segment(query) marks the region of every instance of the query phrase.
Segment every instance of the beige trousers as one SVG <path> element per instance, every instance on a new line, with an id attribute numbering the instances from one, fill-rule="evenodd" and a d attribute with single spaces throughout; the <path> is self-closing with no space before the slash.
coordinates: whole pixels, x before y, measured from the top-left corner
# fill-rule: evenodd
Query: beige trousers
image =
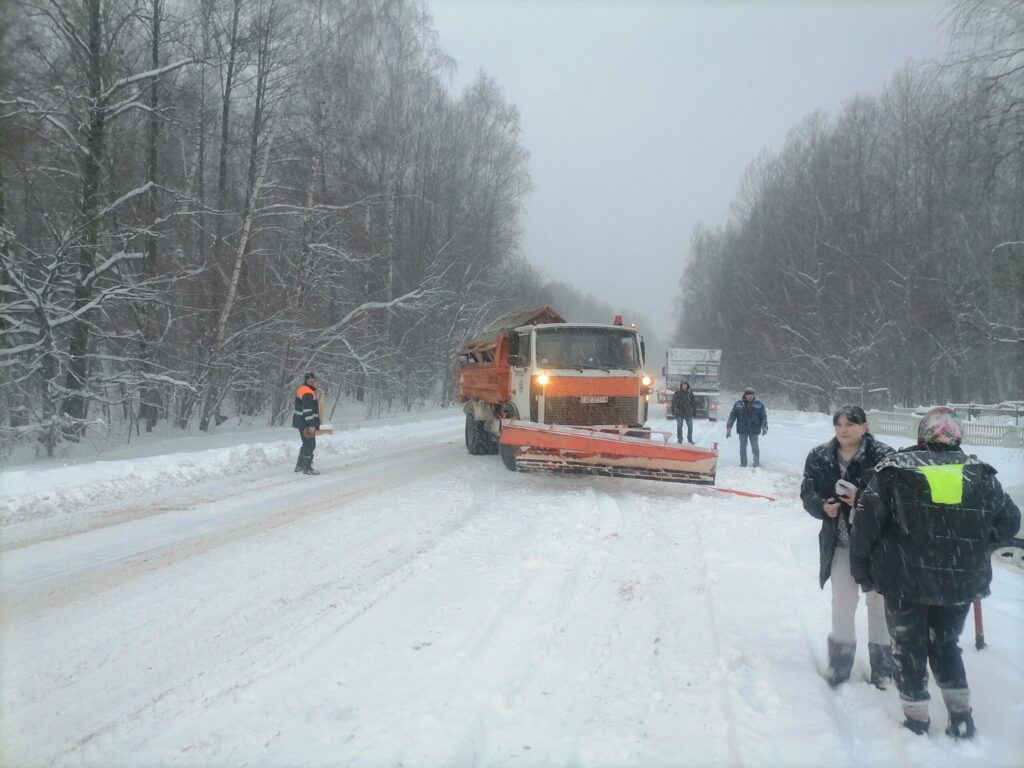
<path id="1" fill-rule="evenodd" d="M 860 593 L 860 588 L 851 575 L 850 569 L 849 548 L 837 546 L 833 556 L 830 578 L 832 589 L 832 637 L 837 643 L 856 644 L 855 615 Z M 865 593 L 868 615 L 868 639 L 870 643 L 877 643 L 887 646 L 891 643 L 885 616 L 884 598 L 876 592 Z"/>

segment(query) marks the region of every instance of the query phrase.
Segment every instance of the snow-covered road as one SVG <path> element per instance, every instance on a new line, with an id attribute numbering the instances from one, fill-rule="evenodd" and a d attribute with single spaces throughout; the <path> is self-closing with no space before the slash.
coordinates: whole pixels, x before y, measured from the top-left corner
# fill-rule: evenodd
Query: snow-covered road
<path id="1" fill-rule="evenodd" d="M 763 440 L 764 469 L 743 470 L 721 424 L 697 424 L 700 442 L 723 441 L 718 485 L 776 496 L 774 503 L 668 483 L 510 473 L 496 456 L 470 457 L 462 444 L 462 415 L 449 412 L 384 429 L 356 428 L 321 440 L 316 479 L 290 472 L 297 444 L 289 431 L 270 440 L 198 452 L 128 458 L 65 469 L 17 470 L 3 475 L 0 765 L 455 766 L 865 765 L 994 766 L 1024 765 L 1024 573 L 1000 566 L 984 610 L 989 649 L 975 653 L 969 628 L 963 640 L 980 736 L 961 745 L 940 734 L 946 718 L 935 694 L 933 736 L 919 739 L 900 728 L 897 696 L 858 681 L 833 692 L 820 677 L 829 623 L 829 592 L 817 589 L 817 522 L 802 512 L 797 493 L 806 450 L 831 435 L 831 423 L 819 414 L 773 413 L 771 434 Z M 1024 482 L 1020 453 L 981 448 L 1011 488 Z M 868 669 L 863 647 L 854 674 Z"/>

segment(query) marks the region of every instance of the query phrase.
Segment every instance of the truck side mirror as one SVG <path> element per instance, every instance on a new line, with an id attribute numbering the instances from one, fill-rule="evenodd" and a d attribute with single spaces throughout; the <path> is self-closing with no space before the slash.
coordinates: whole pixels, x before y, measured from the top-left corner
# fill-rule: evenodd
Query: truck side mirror
<path id="1" fill-rule="evenodd" d="M 516 333 L 511 333 L 509 336 L 509 363 L 511 366 L 522 367 L 522 363 L 519 352 L 520 343 L 520 336 Z"/>
<path id="2" fill-rule="evenodd" d="M 642 359 L 642 365 L 646 363 L 646 350 L 644 338 L 640 337 L 640 347 Z"/>
<path id="3" fill-rule="evenodd" d="M 661 370 L 661 374 L 663 378 L 666 376 L 666 367 L 664 366 L 662 366 Z"/>

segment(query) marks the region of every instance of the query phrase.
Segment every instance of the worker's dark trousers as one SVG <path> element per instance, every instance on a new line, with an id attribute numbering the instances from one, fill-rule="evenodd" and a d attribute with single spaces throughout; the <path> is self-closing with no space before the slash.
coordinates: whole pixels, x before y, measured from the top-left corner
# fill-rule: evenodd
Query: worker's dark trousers
<path id="1" fill-rule="evenodd" d="M 940 689 L 967 689 L 966 675 L 958 642 L 971 604 L 947 606 L 911 604 L 887 597 L 885 603 L 887 623 L 892 640 L 895 669 L 895 681 L 903 701 L 928 701 L 928 663 Z"/>
<path id="2" fill-rule="evenodd" d="M 692 443 L 693 418 L 688 416 L 677 416 L 677 442 L 682 443 L 683 426 L 685 422 L 687 432 L 687 441 Z"/>
<path id="3" fill-rule="evenodd" d="M 316 446 L 315 434 L 313 437 L 306 437 L 303 433 L 303 431 L 300 427 L 299 432 L 302 443 L 299 454 L 297 465 L 297 469 L 310 469 L 312 466 L 313 457 Z"/>

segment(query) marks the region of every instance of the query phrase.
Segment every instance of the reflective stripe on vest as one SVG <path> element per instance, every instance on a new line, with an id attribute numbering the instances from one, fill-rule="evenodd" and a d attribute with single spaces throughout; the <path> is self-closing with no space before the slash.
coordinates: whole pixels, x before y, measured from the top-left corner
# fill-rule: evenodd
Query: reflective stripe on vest
<path id="1" fill-rule="evenodd" d="M 926 477 L 930 489 L 932 502 L 937 504 L 954 505 L 962 503 L 963 495 L 963 464 L 950 464 L 948 465 L 925 466 L 917 467 Z"/>

